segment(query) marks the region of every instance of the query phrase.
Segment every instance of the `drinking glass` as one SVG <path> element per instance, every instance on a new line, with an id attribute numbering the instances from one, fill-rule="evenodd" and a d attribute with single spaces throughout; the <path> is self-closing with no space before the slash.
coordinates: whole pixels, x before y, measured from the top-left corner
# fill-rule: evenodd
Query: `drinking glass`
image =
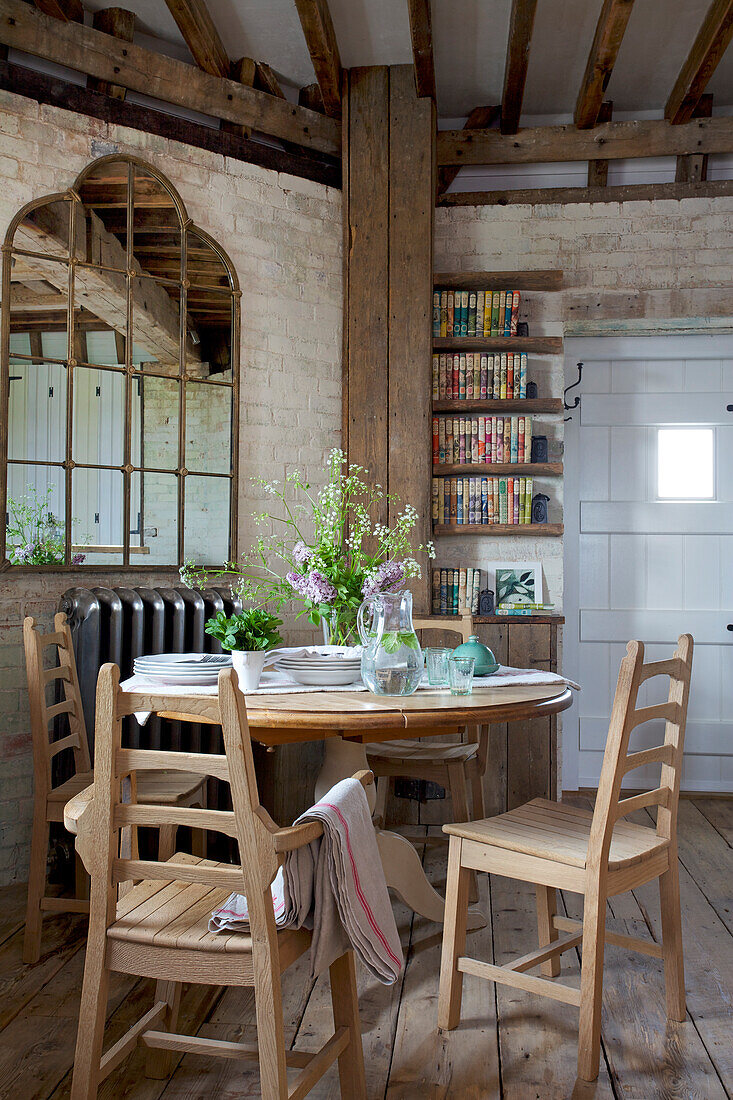
<path id="1" fill-rule="evenodd" d="M 427 667 L 428 681 L 431 686 L 444 686 L 448 684 L 448 662 L 451 652 L 449 648 L 431 647 L 426 649 L 427 657 Z"/>
<path id="2" fill-rule="evenodd" d="M 472 693 L 472 689 L 475 661 L 475 657 L 451 657 L 448 661 L 450 691 L 451 695 L 468 695 Z"/>

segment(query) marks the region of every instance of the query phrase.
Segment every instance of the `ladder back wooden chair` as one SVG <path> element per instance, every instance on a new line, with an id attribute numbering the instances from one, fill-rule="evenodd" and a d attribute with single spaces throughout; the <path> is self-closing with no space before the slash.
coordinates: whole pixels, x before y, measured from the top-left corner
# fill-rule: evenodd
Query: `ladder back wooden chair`
<path id="1" fill-rule="evenodd" d="M 644 644 L 631 640 L 621 663 L 594 812 L 540 798 L 490 820 L 444 826 L 450 837 L 446 907 L 437 1022 L 442 1029 L 456 1028 L 460 1019 L 463 974 L 471 974 L 579 1006 L 578 1077 L 588 1082 L 597 1078 L 599 1067 L 604 941 L 664 960 L 667 1018 L 680 1021 L 686 1018 L 677 845 L 677 810 L 693 652 L 693 637 L 682 634 L 672 659 L 644 664 Z M 475 869 L 533 883 L 536 890 L 539 948 L 500 967 L 465 955 L 469 875 Z M 662 926 L 662 944 L 605 931 L 606 898 L 631 889 L 659 877 Z M 661 765 L 659 786 L 621 799 L 622 779 L 636 768 Z M 632 730 L 653 719 L 665 721 L 664 744 L 629 752 Z M 582 944 L 580 989 L 551 980 L 560 974 L 560 954 Z M 654 676 L 670 677 L 667 702 L 637 708 L 639 685 Z M 585 900 L 582 923 L 556 915 L 556 889 L 582 893 Z M 630 813 L 651 806 L 657 806 L 656 828 L 622 820 Z M 526 973 L 539 965 L 545 978 Z M 561 941 L 558 932 L 571 933 Z"/>
<path id="2" fill-rule="evenodd" d="M 442 742 L 437 738 L 396 740 L 379 743 L 371 743 L 366 746 L 369 766 L 378 781 L 375 817 L 378 823 L 385 824 L 387 804 L 395 777 L 407 777 L 436 783 L 451 793 L 453 819 L 459 821 L 483 818 L 485 814 L 483 780 L 487 765 L 488 745 L 488 727 L 467 727 L 461 742 Z M 472 614 L 465 610 L 456 624 L 439 618 L 414 619 L 413 624 L 416 630 L 442 631 L 457 636 L 456 645 L 466 642 L 474 632 Z M 469 788 L 471 792 L 472 814 L 469 810 Z"/>
<path id="3" fill-rule="evenodd" d="M 149 1049 L 147 1076 L 165 1078 L 172 1071 L 171 1058 L 186 1052 L 240 1059 L 259 1059 L 262 1100 L 302 1100 L 337 1058 L 343 1100 L 365 1100 L 366 1093 L 353 952 L 346 952 L 330 966 L 334 1032 L 317 1054 L 286 1050 L 280 974 L 309 948 L 312 933 L 302 928 L 277 931 L 270 885 L 286 852 L 309 843 L 323 832 L 320 821 L 279 829 L 259 802 L 244 696 L 239 692 L 233 669 L 219 674 L 219 711 L 226 756 L 121 748 L 121 718 L 142 709 L 160 712 L 175 710 L 176 700 L 163 694 L 132 694 L 119 691 L 119 668 L 105 664 L 98 680 L 94 786 L 92 798 L 84 791 L 67 809 L 67 823 L 77 831 L 77 846 L 91 877 L 90 919 L 71 1095 L 71 1100 L 93 1100 L 100 1083 L 140 1042 Z M 258 1046 L 175 1033 L 182 983 L 254 987 Z M 176 853 L 167 861 L 118 858 L 120 829 L 163 824 L 218 831 L 238 840 L 240 867 Z M 233 811 L 121 802 L 122 781 L 139 769 L 194 771 L 230 784 Z M 109 975 L 114 971 L 157 979 L 155 1003 L 131 1029 L 102 1055 Z M 244 932 L 208 932 L 209 915 L 234 891 L 247 896 L 251 930 Z M 117 883 L 136 883 L 118 900 Z M 289 1066 L 301 1071 L 289 1087 L 286 1072 Z M 372 776 L 365 771 L 357 777 L 366 785 Z"/>
<path id="4" fill-rule="evenodd" d="M 50 822 L 62 822 L 64 804 L 93 781 L 88 741 L 70 629 L 65 614 L 55 615 L 53 632 L 45 635 L 40 632 L 33 617 L 25 618 L 23 630 L 30 712 L 34 769 L 34 808 L 23 960 L 30 965 L 40 958 L 43 914 L 49 912 L 88 912 L 87 876 L 77 863 L 76 898 L 46 896 L 46 870 Z M 206 805 L 205 783 L 199 773 L 172 772 L 138 776 L 137 799 L 142 802 L 152 801 L 180 805 Z M 66 750 L 73 751 L 74 774 L 66 781 L 54 787 L 52 783 L 52 762 L 57 755 Z M 174 852 L 175 828 L 164 826 L 159 834 L 159 854 L 165 859 Z M 50 740 L 50 728 L 58 716 L 65 716 L 69 732 L 55 741 Z M 63 701 L 49 705 L 46 696 L 58 680 L 63 684 Z M 44 667 L 44 649 L 55 649 L 59 662 L 57 667 Z M 203 843 L 202 837 L 195 835 L 194 842 L 197 847 Z"/>

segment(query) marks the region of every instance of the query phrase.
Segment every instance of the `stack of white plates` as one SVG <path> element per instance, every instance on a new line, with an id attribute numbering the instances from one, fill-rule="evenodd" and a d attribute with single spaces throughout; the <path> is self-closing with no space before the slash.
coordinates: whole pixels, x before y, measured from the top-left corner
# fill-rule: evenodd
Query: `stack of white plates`
<path id="1" fill-rule="evenodd" d="M 278 668 L 286 673 L 294 680 L 305 685 L 322 686 L 338 686 L 350 684 L 360 679 L 360 656 L 354 655 L 353 650 L 349 656 L 336 652 L 320 653 L 316 651 L 304 651 L 298 654 L 285 655 L 278 662 Z"/>
<path id="2" fill-rule="evenodd" d="M 134 674 L 162 683 L 185 686 L 208 686 L 217 684 L 219 670 L 232 666 L 231 654 L 174 653 L 143 656 L 134 659 Z"/>

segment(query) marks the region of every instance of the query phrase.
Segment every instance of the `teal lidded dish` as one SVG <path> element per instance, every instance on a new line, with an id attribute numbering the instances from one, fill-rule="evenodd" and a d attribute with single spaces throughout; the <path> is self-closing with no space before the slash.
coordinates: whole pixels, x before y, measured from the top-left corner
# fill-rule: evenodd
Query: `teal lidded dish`
<path id="1" fill-rule="evenodd" d="M 458 646 L 453 652 L 452 656 L 465 657 L 473 657 L 475 661 L 474 670 L 474 676 L 486 676 L 495 673 L 500 666 L 496 661 L 493 652 L 479 641 L 478 636 L 474 634 L 470 636 L 468 641 Z"/>

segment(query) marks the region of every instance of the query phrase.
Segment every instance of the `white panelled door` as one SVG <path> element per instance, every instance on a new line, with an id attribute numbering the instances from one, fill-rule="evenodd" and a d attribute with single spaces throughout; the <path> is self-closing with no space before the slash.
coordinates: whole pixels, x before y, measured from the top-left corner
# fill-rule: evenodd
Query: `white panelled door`
<path id="1" fill-rule="evenodd" d="M 646 642 L 648 659 L 662 659 L 682 632 L 691 632 L 696 643 L 682 782 L 683 790 L 733 791 L 733 335 L 708 336 L 612 337 L 566 340 L 566 385 L 577 379 L 577 362 L 583 362 L 580 406 L 565 427 L 565 592 L 564 671 L 582 684 L 582 692 L 563 722 L 563 787 L 567 789 L 597 786 L 619 664 L 629 638 Z M 651 723 L 634 733 L 633 749 L 659 743 L 664 729 Z M 642 687 L 641 704 L 661 701 L 661 681 L 650 680 Z M 658 781 L 658 774 L 629 773 L 628 786 Z"/>

